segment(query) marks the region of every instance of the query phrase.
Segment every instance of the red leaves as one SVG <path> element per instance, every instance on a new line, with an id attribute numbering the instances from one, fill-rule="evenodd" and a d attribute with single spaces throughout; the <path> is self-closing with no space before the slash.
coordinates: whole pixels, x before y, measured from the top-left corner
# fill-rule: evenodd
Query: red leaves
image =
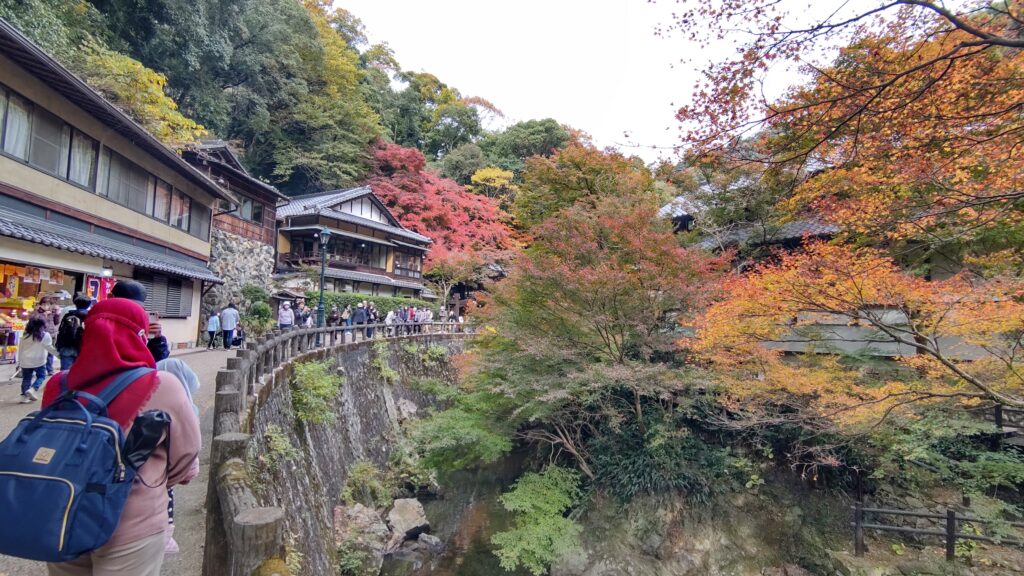
<path id="1" fill-rule="evenodd" d="M 381 141 L 374 150 L 375 174 L 368 182 L 375 194 L 388 206 L 403 225 L 434 240 L 434 244 L 428 256 L 428 262 L 442 257 L 450 252 L 504 251 L 514 247 L 510 229 L 505 223 L 506 217 L 492 199 L 472 193 L 453 181 L 426 170 L 424 156 L 417 150 Z"/>

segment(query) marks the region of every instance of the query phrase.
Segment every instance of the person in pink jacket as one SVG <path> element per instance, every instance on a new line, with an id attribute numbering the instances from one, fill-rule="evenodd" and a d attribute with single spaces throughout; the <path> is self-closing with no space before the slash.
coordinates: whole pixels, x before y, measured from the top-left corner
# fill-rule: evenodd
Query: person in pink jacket
<path id="1" fill-rule="evenodd" d="M 47 564 L 50 576 L 159 576 L 164 556 L 168 523 L 168 489 L 188 482 L 198 473 L 196 462 L 201 446 L 199 422 L 186 389 L 176 376 L 168 372 L 159 371 L 135 381 L 109 405 L 108 416 L 119 423 L 127 434 L 137 415 L 144 411 L 161 410 L 170 416 L 171 424 L 167 435 L 139 470 L 118 525 L 110 540 L 104 546 L 71 562 Z M 86 321 L 79 358 L 68 372 L 68 388 L 97 394 L 122 372 L 137 367 L 155 367 L 155 361 L 146 346 L 148 315 L 139 303 L 125 298 L 112 298 L 98 303 L 91 311 Z M 59 384 L 52 378 L 44 390 L 43 405 L 51 404 L 59 394 Z"/>

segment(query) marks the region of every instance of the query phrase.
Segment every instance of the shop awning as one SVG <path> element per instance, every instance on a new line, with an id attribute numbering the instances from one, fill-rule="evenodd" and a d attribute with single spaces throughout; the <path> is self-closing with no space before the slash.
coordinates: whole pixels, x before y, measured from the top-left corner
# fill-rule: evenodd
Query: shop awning
<path id="1" fill-rule="evenodd" d="M 0 208 L 0 236 L 8 237 L 50 247 L 56 249 L 127 264 L 143 269 L 220 284 L 224 282 L 200 261 L 183 255 L 179 256 L 171 253 L 160 253 L 145 247 L 135 245 L 130 242 L 107 237 L 85 229 L 81 229 L 20 212 Z"/>

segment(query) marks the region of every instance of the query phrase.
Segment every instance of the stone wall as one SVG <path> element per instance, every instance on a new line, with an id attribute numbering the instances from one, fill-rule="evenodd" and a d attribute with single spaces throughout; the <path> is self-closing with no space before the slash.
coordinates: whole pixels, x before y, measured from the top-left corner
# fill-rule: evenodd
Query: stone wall
<path id="1" fill-rule="evenodd" d="M 228 303 L 241 301 L 241 288 L 249 284 L 260 286 L 270 291 L 275 262 L 275 254 L 272 246 L 219 229 L 214 227 L 211 234 L 211 257 L 209 268 L 225 281 L 224 285 L 215 286 L 203 297 L 201 328 L 205 328 L 206 315 L 213 310 L 222 310 Z"/>
<path id="2" fill-rule="evenodd" d="M 457 335 L 436 334 L 355 344 L 318 355 L 332 359 L 345 381 L 334 403 L 337 420 L 332 424 L 314 425 L 298 421 L 292 410 L 288 367 L 260 391 L 249 420 L 252 437 L 247 460 L 257 462 L 268 457 L 266 433 L 271 425 L 284 433 L 300 454 L 258 479 L 256 492 L 262 506 L 276 506 L 284 509 L 290 552 L 302 554 L 302 574 L 333 574 L 333 509 L 339 504 L 341 491 L 351 465 L 358 460 L 368 460 L 381 467 L 387 464 L 401 433 L 401 422 L 412 413 L 428 406 L 430 399 L 410 386 L 422 378 L 432 378 L 454 383 L 455 373 L 448 359 L 436 360 L 427 357 L 425 351 L 429 345 L 443 345 L 451 354 L 462 350 L 463 338 Z M 400 376 L 388 382 L 374 362 L 380 349 L 386 350 L 383 361 Z"/>

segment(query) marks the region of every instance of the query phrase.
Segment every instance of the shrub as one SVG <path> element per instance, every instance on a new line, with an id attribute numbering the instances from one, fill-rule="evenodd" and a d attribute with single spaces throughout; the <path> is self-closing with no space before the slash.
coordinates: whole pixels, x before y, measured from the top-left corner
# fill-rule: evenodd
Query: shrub
<path id="1" fill-rule="evenodd" d="M 262 287 L 257 285 L 249 284 L 241 287 L 241 294 L 243 299 L 251 305 L 257 303 L 265 303 L 269 302 L 270 297 L 267 291 Z"/>
<path id="2" fill-rule="evenodd" d="M 337 549 L 335 556 L 335 562 L 338 576 L 363 576 L 368 573 L 364 566 L 370 560 L 370 556 L 365 550 L 361 549 L 353 537 L 342 542 Z"/>
<path id="3" fill-rule="evenodd" d="M 337 395 L 343 382 L 343 378 L 332 371 L 333 361 L 324 362 L 305 362 L 296 364 L 294 373 L 290 384 L 292 395 L 292 406 L 296 416 L 300 421 L 315 424 L 333 423 L 337 417 L 332 408 L 332 401 Z"/>
<path id="4" fill-rule="evenodd" d="M 400 376 L 398 372 L 391 367 L 388 359 L 390 352 L 387 342 L 382 340 L 377 342 L 373 345 L 373 357 L 371 364 L 379 373 L 382 378 L 389 384 L 397 382 Z"/>
<path id="5" fill-rule="evenodd" d="M 441 470 L 457 470 L 479 462 L 492 462 L 510 452 L 512 448 L 511 435 L 485 414 L 465 410 L 459 407 L 454 407 L 443 411 L 433 413 L 424 419 L 411 423 L 409 428 L 410 436 L 420 454 L 424 454 L 424 465 Z"/>
<path id="6" fill-rule="evenodd" d="M 272 316 L 272 311 L 270 307 L 266 302 L 258 301 L 249 306 L 246 315 L 242 319 L 242 323 L 249 335 L 256 337 L 263 335 L 272 330 L 276 324 Z"/>
<path id="7" fill-rule="evenodd" d="M 346 305 L 350 305 L 354 310 L 363 300 L 373 302 L 378 310 L 383 314 L 403 306 L 411 306 L 427 308 L 434 307 L 430 302 L 413 298 L 399 297 L 373 296 L 364 294 L 336 292 L 331 291 L 324 293 L 325 310 L 330 310 L 331 305 L 336 306 L 342 311 Z M 316 310 L 320 293 L 311 290 L 307 294 L 307 304 Z"/>
<path id="8" fill-rule="evenodd" d="M 387 479 L 386 475 L 371 462 L 365 460 L 361 460 L 354 463 L 350 469 L 341 493 L 342 500 L 347 504 L 359 503 L 371 508 L 375 508 L 385 506 L 390 503 L 393 497 L 394 491 Z"/>
<path id="9" fill-rule="evenodd" d="M 600 436 L 589 445 L 592 456 L 596 483 L 621 500 L 627 501 L 641 493 L 656 494 L 675 491 L 683 492 L 693 502 L 705 502 L 726 483 L 731 481 L 726 451 L 710 446 L 684 428 L 677 429 L 667 423 L 659 424 L 653 418 L 643 434 L 635 422 L 615 432 L 610 431 Z"/>
<path id="10" fill-rule="evenodd" d="M 578 523 L 564 516 L 566 512 L 579 504 L 582 496 L 579 473 L 556 466 L 550 466 L 540 473 L 528 473 L 519 478 L 511 490 L 500 498 L 504 508 L 516 514 L 513 528 L 496 534 L 491 539 L 502 567 L 510 572 L 521 566 L 536 576 L 544 574 L 551 563 L 561 555 L 579 546 L 579 535 L 582 529 Z"/>

